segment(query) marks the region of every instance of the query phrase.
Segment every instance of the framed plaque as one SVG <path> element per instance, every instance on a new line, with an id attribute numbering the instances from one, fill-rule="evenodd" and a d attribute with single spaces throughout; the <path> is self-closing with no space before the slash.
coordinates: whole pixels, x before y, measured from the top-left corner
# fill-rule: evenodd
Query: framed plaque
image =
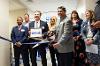
<path id="1" fill-rule="evenodd" d="M 40 28 L 36 28 L 34 29 L 30 29 L 30 38 L 37 38 L 42 37 L 42 29 Z"/>

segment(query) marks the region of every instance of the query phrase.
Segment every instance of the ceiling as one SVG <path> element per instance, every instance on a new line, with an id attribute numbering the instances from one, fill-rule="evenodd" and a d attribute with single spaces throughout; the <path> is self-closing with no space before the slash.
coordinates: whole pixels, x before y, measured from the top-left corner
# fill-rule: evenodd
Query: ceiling
<path id="1" fill-rule="evenodd" d="M 77 4 L 77 1 L 79 0 L 9 0 L 10 6 L 9 8 L 11 12 L 11 10 L 16 10 L 20 9 L 29 8 L 30 10 L 34 10 L 32 9 L 36 6 L 35 5 L 39 7 L 38 5 L 40 4 L 40 6 L 44 4 L 44 5 L 47 4 L 51 4 L 51 5 L 55 3 L 58 3 L 58 6 L 60 2 L 63 2 L 61 3 L 66 2 L 66 4 L 70 3 L 68 4 L 73 3 L 74 3 L 74 7 L 73 5 L 74 8 Z"/>
<path id="2" fill-rule="evenodd" d="M 9 0 L 9 10 L 11 11 L 16 10 L 23 9 L 27 8 L 18 0 Z"/>

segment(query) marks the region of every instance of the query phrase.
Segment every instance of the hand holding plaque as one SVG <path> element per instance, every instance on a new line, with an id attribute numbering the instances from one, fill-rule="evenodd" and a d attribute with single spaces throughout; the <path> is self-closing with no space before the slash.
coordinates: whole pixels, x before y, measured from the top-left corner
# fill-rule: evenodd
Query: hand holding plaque
<path id="1" fill-rule="evenodd" d="M 39 39 L 37 40 L 42 39 L 42 29 L 40 28 L 36 28 L 34 29 L 30 29 L 30 38 L 35 39 Z"/>

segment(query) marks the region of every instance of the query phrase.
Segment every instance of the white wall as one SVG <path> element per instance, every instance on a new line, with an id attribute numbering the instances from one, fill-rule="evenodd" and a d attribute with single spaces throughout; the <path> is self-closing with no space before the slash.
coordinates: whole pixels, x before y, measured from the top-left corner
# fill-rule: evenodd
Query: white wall
<path id="1" fill-rule="evenodd" d="M 18 10 L 14 10 L 9 12 L 9 35 L 11 32 L 11 30 L 13 26 L 17 25 L 16 20 L 18 19 L 16 18 L 20 16 L 24 17 L 25 12 L 26 14 L 26 9 L 22 9 Z"/>
<path id="2" fill-rule="evenodd" d="M 76 9 L 77 4 L 77 0 L 36 0 L 32 3 L 24 3 L 27 7 L 28 5 L 29 10 L 28 8 L 28 12 L 30 15 L 30 19 L 33 20 L 33 13 L 35 10 L 39 10 L 43 13 L 41 18 L 44 20 L 46 19 L 46 16 L 49 16 L 47 18 L 51 17 L 52 16 L 57 16 L 57 8 L 60 6 L 65 6 L 67 11 L 67 14 L 71 13 L 71 11 Z M 24 0 L 22 0 L 22 1 L 23 1 Z"/>
<path id="3" fill-rule="evenodd" d="M 96 4 L 96 0 L 86 0 L 86 9 L 90 9 L 94 10 Z"/>
<path id="4" fill-rule="evenodd" d="M 0 36 L 2 36 L 6 38 L 9 38 L 9 21 L 8 23 L 9 15 L 9 6 L 8 1 L 4 0 L 0 0 Z M 5 41 L 1 39 L 0 40 L 0 66 L 10 66 L 10 46 L 9 42 Z"/>
<path id="5" fill-rule="evenodd" d="M 85 19 L 84 17 L 85 15 L 84 14 L 86 10 L 86 0 L 78 0 L 77 10 L 79 14 L 80 18 Z"/>
<path id="6" fill-rule="evenodd" d="M 85 19 L 85 13 L 86 9 L 93 10 L 94 10 L 96 4 L 96 0 L 78 0 L 77 10 L 81 18 Z"/>

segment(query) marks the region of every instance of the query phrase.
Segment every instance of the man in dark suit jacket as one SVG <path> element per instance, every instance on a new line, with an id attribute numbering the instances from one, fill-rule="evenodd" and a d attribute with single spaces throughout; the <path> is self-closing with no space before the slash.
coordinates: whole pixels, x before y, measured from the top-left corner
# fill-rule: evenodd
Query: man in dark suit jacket
<path id="1" fill-rule="evenodd" d="M 41 13 L 40 11 L 35 11 L 34 13 L 34 17 L 35 21 L 32 21 L 29 25 L 29 29 L 40 28 L 42 29 L 42 32 L 43 36 L 41 38 L 45 39 L 47 37 L 45 35 L 48 31 L 48 27 L 47 23 L 41 20 L 40 21 Z M 37 51 L 39 51 L 41 56 L 42 62 L 42 66 L 47 66 L 46 52 L 45 46 L 46 47 L 45 45 L 47 44 L 42 44 L 37 47 L 33 48 L 32 49 L 32 54 L 31 52 L 32 56 L 31 58 L 32 62 L 32 66 L 37 66 L 36 59 Z M 36 42 L 37 41 L 37 42 L 41 40 L 36 39 L 38 40 L 30 40 L 32 42 Z M 32 47 L 34 46 L 33 44 Z"/>
<path id="2" fill-rule="evenodd" d="M 28 28 L 22 25 L 23 20 L 22 17 L 18 17 L 17 20 L 17 22 L 18 26 L 13 27 L 11 34 L 11 38 L 14 45 L 14 54 L 15 62 L 15 66 L 19 66 L 20 53 L 22 55 L 22 59 L 23 59 L 24 66 L 31 66 L 29 65 L 29 61 L 28 52 L 27 45 L 21 44 L 24 43 L 25 43 L 28 36 Z"/>

